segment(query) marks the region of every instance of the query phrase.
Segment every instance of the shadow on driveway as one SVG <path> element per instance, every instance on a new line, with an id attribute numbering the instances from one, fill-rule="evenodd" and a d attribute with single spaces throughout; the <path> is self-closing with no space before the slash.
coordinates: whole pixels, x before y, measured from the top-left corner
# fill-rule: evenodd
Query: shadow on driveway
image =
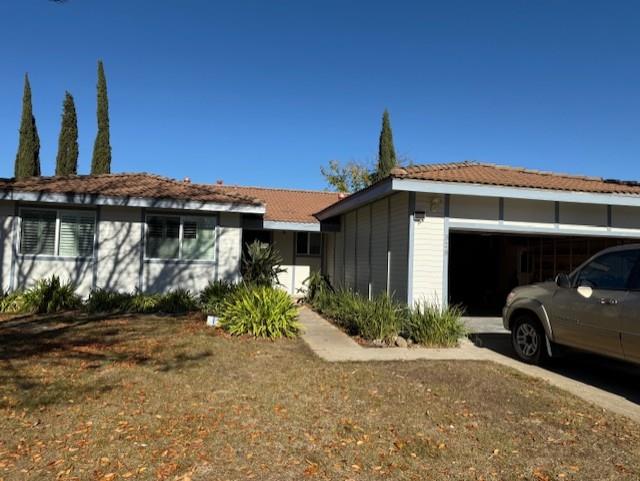
<path id="1" fill-rule="evenodd" d="M 636 404 L 640 405 L 640 366 L 629 363 L 592 354 L 571 350 L 567 350 L 561 357 L 552 359 L 544 368 L 552 372 L 623 397 Z M 488 349 L 516 360 L 518 359 L 511 345 L 510 334 L 506 333 L 475 333 L 468 336 L 476 346 Z"/>

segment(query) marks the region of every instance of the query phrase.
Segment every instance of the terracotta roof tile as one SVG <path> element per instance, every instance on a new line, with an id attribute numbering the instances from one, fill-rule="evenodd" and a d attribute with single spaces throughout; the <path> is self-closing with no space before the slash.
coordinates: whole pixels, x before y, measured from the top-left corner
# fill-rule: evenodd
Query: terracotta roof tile
<path id="1" fill-rule="evenodd" d="M 332 192 L 253 187 L 233 186 L 220 186 L 227 192 L 254 197 L 262 200 L 266 205 L 265 220 L 286 222 L 317 223 L 318 221 L 313 214 L 344 198 L 344 194 Z"/>
<path id="2" fill-rule="evenodd" d="M 46 193 L 99 195 L 108 197 L 158 199 L 171 199 L 221 203 L 234 203 L 257 206 L 262 204 L 261 200 L 244 193 L 228 191 L 216 185 L 198 184 L 166 178 L 161 176 L 145 173 L 123 173 L 86 176 L 35 177 L 17 180 L 13 179 L 0 179 L 0 190 L 5 191 L 33 192 Z"/>
<path id="3" fill-rule="evenodd" d="M 519 167 L 511 167 L 468 161 L 455 163 L 419 165 L 397 168 L 392 171 L 392 177 L 433 181 L 467 183 L 514 187 L 598 193 L 640 195 L 640 184 L 636 182 L 630 182 L 592 177 L 547 172 L 527 169 Z"/>

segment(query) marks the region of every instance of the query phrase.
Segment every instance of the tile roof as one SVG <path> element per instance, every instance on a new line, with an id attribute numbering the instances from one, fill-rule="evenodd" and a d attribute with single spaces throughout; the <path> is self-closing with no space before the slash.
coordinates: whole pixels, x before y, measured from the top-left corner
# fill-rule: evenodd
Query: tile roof
<path id="1" fill-rule="evenodd" d="M 446 182 L 469 183 L 511 187 L 545 189 L 577 192 L 640 195 L 640 184 L 636 182 L 615 180 L 532 170 L 519 167 L 513 167 L 468 161 L 454 163 L 417 165 L 397 168 L 392 171 L 391 176 L 395 178 Z"/>
<path id="2" fill-rule="evenodd" d="M 227 186 L 219 186 L 226 192 L 253 197 L 260 199 L 266 204 L 265 220 L 270 221 L 309 223 L 319 223 L 313 214 L 344 198 L 344 194 L 332 192 L 254 187 L 247 187 L 231 185 Z"/>
<path id="3" fill-rule="evenodd" d="M 9 192 L 25 192 L 85 195 L 98 195 L 107 197 L 157 199 L 165 199 L 219 203 L 230 203 L 254 206 L 260 206 L 262 203 L 260 199 L 238 192 L 231 192 L 216 185 L 197 184 L 186 181 L 180 181 L 148 173 L 124 173 L 120 174 L 88 175 L 49 177 L 33 177 L 19 180 L 13 179 L 0 179 L 0 191 Z"/>

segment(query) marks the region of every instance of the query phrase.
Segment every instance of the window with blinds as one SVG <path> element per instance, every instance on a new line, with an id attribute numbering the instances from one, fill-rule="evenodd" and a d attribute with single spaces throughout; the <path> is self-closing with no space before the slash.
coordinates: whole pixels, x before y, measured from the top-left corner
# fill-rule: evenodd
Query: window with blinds
<path id="1" fill-rule="evenodd" d="M 95 226 L 95 220 L 92 213 L 68 213 L 60 212 L 60 221 L 59 256 L 83 257 L 90 257 L 93 253 L 93 249 Z"/>
<path id="2" fill-rule="evenodd" d="M 93 257 L 95 229 L 95 214 L 90 211 L 81 211 L 22 209 L 21 217 L 20 253 L 32 255 L 56 255 L 68 257 Z"/>
<path id="3" fill-rule="evenodd" d="M 147 234 L 146 257 L 153 259 L 181 259 L 204 260 L 213 260 L 215 253 L 215 218 L 167 216 L 153 215 L 147 217 Z"/>
<path id="4" fill-rule="evenodd" d="M 55 211 L 23 210 L 21 221 L 20 253 L 27 254 L 55 255 L 56 222 L 57 216 Z"/>

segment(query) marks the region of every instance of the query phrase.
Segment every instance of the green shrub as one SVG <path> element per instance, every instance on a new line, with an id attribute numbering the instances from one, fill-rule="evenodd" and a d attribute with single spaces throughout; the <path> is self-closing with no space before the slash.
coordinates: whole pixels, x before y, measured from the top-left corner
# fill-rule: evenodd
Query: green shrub
<path id="1" fill-rule="evenodd" d="M 381 294 L 370 300 L 350 290 L 341 289 L 334 292 L 330 291 L 324 291 L 317 295 L 311 304 L 315 309 L 331 319 L 337 324 L 351 334 L 358 335 L 367 340 L 374 340 L 378 339 L 388 341 L 399 334 L 406 316 L 406 308 L 385 294 Z"/>
<path id="2" fill-rule="evenodd" d="M 50 279 L 39 280 L 34 287 L 24 292 L 24 306 L 26 311 L 40 313 L 50 313 L 79 308 L 82 304 L 81 298 L 76 294 L 73 286 L 70 282 L 62 284 L 58 276 L 53 275 Z"/>
<path id="3" fill-rule="evenodd" d="M 161 295 L 159 294 L 147 294 L 136 291 L 131 297 L 128 312 L 135 313 L 151 313 L 158 312 L 158 305 L 160 301 Z"/>
<path id="4" fill-rule="evenodd" d="M 11 292 L 5 292 L 0 299 L 0 313 L 15 314 L 20 313 L 26 311 L 25 300 L 23 291 L 15 291 Z"/>
<path id="5" fill-rule="evenodd" d="M 204 313 L 218 315 L 226 298 L 232 294 L 238 287 L 237 285 L 227 281 L 212 281 L 200 292 L 199 299 L 200 305 Z"/>
<path id="6" fill-rule="evenodd" d="M 260 286 L 244 285 L 238 289 L 224 302 L 220 320 L 221 326 L 233 335 L 239 335 L 248 334 L 253 336 L 273 339 L 283 337 L 295 337 L 300 330 L 300 326 L 297 320 L 297 309 L 288 294 L 283 290 L 270 286 Z"/>
<path id="7" fill-rule="evenodd" d="M 424 302 L 416 304 L 408 313 L 405 328 L 409 337 L 414 341 L 418 343 L 430 346 L 440 346 L 449 347 L 457 345 L 459 339 L 465 334 L 465 330 L 461 320 L 463 312 L 461 308 L 457 306 L 442 307 Z"/>
<path id="8" fill-rule="evenodd" d="M 93 313 L 98 312 L 126 312 L 130 310 L 133 295 L 129 293 L 123 293 L 102 288 L 99 288 L 91 291 L 89 296 L 85 305 L 86 310 Z"/>
<path id="9" fill-rule="evenodd" d="M 189 290 L 178 288 L 179 289 L 172 290 L 160 296 L 159 297 L 156 306 L 157 310 L 164 313 L 171 313 L 173 314 L 184 313 L 196 310 L 198 306 L 196 300 Z"/>
<path id="10" fill-rule="evenodd" d="M 248 244 L 242 259 L 242 274 L 244 282 L 248 284 L 253 284 L 261 286 L 271 286 L 279 283 L 278 279 L 278 275 L 286 270 L 281 267 L 283 261 L 278 251 L 270 245 L 256 240 L 252 244 Z"/>
<path id="11" fill-rule="evenodd" d="M 303 301 L 312 304 L 318 299 L 334 291 L 326 276 L 325 276 L 319 271 L 313 271 L 303 282 L 304 288 L 299 290 L 299 292 L 304 292 L 304 296 Z"/>

